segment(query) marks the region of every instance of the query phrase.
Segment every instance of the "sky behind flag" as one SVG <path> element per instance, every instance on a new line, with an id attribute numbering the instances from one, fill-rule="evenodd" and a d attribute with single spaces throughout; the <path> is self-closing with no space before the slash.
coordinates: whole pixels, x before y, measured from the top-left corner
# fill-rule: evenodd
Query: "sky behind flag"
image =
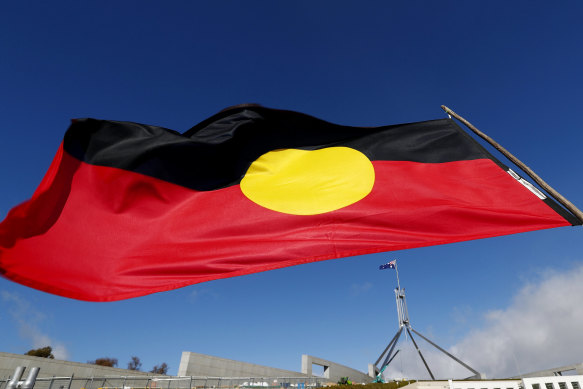
<path id="1" fill-rule="evenodd" d="M 140 122 L 184 131 L 225 107 L 247 102 L 304 112 L 338 124 L 364 126 L 404 123 L 446 117 L 439 105 L 447 105 L 505 146 L 577 206 L 583 207 L 580 148 L 583 137 L 580 124 L 583 54 L 580 47 L 582 4 L 574 1 L 552 5 L 541 2 L 372 2 L 364 4 L 333 2 L 255 3 L 219 2 L 199 4 L 178 1 L 168 4 L 131 1 L 120 3 L 6 3 L 0 16 L 0 112 L 2 119 L 0 149 L 0 219 L 14 206 L 30 197 L 51 162 L 71 118 L 86 117 Z M 581 229 L 568 227 L 483 240 L 323 262 L 212 282 L 116 303 L 87 303 L 50 295 L 0 279 L 0 334 L 0 351 L 19 353 L 51 343 L 62 358 L 82 362 L 105 356 L 118 358 L 123 368 L 133 354 L 140 357 L 146 369 L 165 361 L 176 374 L 181 351 L 192 351 L 299 371 L 302 352 L 362 369 L 375 360 L 398 328 L 392 289 L 397 285 L 393 273 L 377 271 L 379 265 L 398 257 L 401 285 L 406 288 L 412 326 L 442 346 L 454 350 L 471 365 L 493 377 L 583 361 L 575 350 L 583 348 L 580 331 L 583 270 Z M 478 356 L 486 339 L 501 339 Z M 500 364 L 500 354 L 516 356 Z M 552 324 L 560 317 L 561 331 Z"/>

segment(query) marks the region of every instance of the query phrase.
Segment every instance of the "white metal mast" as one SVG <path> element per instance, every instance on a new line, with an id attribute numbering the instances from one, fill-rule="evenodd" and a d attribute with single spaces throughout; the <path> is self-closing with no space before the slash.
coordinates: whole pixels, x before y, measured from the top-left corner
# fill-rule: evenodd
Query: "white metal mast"
<path id="1" fill-rule="evenodd" d="M 399 329 L 377 360 L 374 365 L 377 376 L 374 382 L 384 382 L 382 378 L 382 374 L 400 350 L 393 352 L 403 330 L 405 328 L 411 339 L 432 380 L 436 380 L 412 335 L 411 331 L 415 333 L 430 344 L 475 374 L 469 378 L 481 378 L 480 373 L 446 351 L 414 329 L 412 327 L 410 323 L 406 301 L 405 289 L 401 288 L 396 260 L 394 260 L 385 265 L 381 266 L 380 269 L 390 268 L 395 267 L 398 286 L 394 289 L 395 294 L 397 309 L 399 324 Z M 383 359 L 383 355 L 385 358 L 381 365 L 378 363 Z"/>

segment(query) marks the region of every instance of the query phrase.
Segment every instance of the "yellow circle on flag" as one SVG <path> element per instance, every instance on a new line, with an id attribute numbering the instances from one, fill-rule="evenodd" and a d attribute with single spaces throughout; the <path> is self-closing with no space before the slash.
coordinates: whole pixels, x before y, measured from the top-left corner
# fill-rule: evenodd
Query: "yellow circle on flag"
<path id="1" fill-rule="evenodd" d="M 302 215 L 311 215 L 329 212 L 348 206 L 360 200 L 369 194 L 373 187 L 375 179 L 374 167 L 369 159 L 361 152 L 347 147 L 331 147 L 317 150 L 283 149 L 271 151 L 261 156 L 251 164 L 240 185 L 243 194 L 257 204 L 271 210 L 289 214 Z"/>

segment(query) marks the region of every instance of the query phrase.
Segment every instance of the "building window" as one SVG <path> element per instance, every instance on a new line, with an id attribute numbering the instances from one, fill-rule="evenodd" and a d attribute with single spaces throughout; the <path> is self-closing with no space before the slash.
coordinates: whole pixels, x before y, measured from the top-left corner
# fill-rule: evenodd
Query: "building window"
<path id="1" fill-rule="evenodd" d="M 532 389 L 540 389 L 540 385 L 538 383 L 534 383 L 533 385 L 532 383 Z"/>
<path id="2" fill-rule="evenodd" d="M 573 389 L 581 389 L 579 383 L 580 382 L 575 381 L 573 382 L 571 382 Z"/>
<path id="3" fill-rule="evenodd" d="M 546 389 L 554 389 L 553 386 L 553 384 L 551 383 L 545 383 L 545 385 Z"/>
<path id="4" fill-rule="evenodd" d="M 560 389 L 567 389 L 566 383 L 564 382 L 559 382 L 558 384 Z"/>

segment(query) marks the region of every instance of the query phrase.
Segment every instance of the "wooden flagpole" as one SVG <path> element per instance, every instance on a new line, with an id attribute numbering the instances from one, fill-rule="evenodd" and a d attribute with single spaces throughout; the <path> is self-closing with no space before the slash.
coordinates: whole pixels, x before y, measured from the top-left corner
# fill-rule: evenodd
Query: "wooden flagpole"
<path id="1" fill-rule="evenodd" d="M 448 114 L 456 118 L 476 134 L 494 147 L 517 166 L 522 170 L 542 188 L 553 197 L 576 217 L 579 221 L 583 222 L 583 212 L 577 208 L 577 207 L 544 181 L 543 179 L 516 157 L 490 137 L 479 130 L 466 120 L 444 105 L 440 107 Z"/>

